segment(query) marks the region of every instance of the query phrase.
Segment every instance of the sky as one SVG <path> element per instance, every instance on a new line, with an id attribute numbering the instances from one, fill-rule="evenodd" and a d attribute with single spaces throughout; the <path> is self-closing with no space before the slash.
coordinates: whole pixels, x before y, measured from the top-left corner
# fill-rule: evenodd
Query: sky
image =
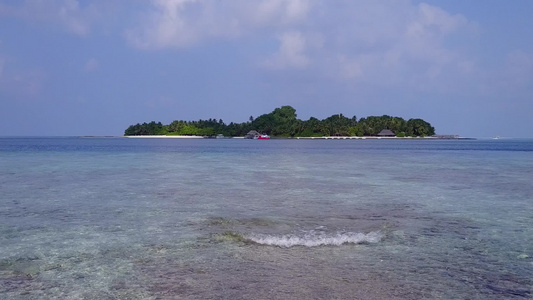
<path id="1" fill-rule="evenodd" d="M 299 119 L 325 118 L 337 113 L 358 118 L 386 115 L 409 118 L 421 118 L 431 123 L 439 134 L 456 134 L 466 137 L 533 137 L 533 0 L 445 0 L 226 0 L 0 0 L 0 136 L 45 136 L 122 135 L 129 125 L 153 121 L 169 124 L 174 120 L 222 119 L 225 123 L 246 121 L 285 105 L 295 107 Z"/>

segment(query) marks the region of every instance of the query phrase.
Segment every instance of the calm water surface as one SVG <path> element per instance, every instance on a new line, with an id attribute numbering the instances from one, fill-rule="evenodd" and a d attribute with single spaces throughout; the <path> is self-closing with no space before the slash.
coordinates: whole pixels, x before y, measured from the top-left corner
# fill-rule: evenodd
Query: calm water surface
<path id="1" fill-rule="evenodd" d="M 436 299 L 532 299 L 533 293 L 533 140 L 430 141 L 426 140 L 198 140 L 100 138 L 0 138 L 0 299 Z"/>

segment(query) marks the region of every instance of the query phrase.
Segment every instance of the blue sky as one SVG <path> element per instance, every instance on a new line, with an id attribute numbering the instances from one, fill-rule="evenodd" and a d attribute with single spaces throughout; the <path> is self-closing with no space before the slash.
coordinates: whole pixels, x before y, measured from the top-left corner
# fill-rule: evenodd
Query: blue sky
<path id="1" fill-rule="evenodd" d="M 292 105 L 302 120 L 313 116 L 321 119 L 337 113 L 358 118 L 382 114 L 428 120 L 439 133 L 475 137 L 509 136 L 533 138 L 533 0 L 500 1 L 492 0 L 475 1 L 355 0 L 114 0 L 1 0 L 0 5 L 0 135 L 122 135 L 128 125 L 156 120 L 167 124 L 174 120 L 222 119 L 226 122 L 244 122 L 283 105 Z"/>

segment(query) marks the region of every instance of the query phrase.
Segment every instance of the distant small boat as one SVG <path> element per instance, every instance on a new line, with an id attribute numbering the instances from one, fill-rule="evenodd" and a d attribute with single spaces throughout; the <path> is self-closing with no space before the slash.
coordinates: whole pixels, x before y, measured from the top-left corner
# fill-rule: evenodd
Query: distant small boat
<path id="1" fill-rule="evenodd" d="M 270 139 L 270 136 L 265 134 L 262 134 L 258 136 L 257 139 Z"/>
<path id="2" fill-rule="evenodd" d="M 492 138 L 496 140 L 500 139 L 500 136 L 496 136 L 494 137 Z"/>

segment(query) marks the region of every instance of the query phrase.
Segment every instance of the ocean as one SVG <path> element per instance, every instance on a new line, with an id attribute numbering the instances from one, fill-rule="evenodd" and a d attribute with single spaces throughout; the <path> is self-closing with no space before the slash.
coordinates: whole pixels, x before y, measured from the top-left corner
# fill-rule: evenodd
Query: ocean
<path id="1" fill-rule="evenodd" d="M 315 140 L 169 139 L 0 137 L 0 299 L 529 299 L 533 298 L 533 140 L 508 139 L 490 140 Z"/>

